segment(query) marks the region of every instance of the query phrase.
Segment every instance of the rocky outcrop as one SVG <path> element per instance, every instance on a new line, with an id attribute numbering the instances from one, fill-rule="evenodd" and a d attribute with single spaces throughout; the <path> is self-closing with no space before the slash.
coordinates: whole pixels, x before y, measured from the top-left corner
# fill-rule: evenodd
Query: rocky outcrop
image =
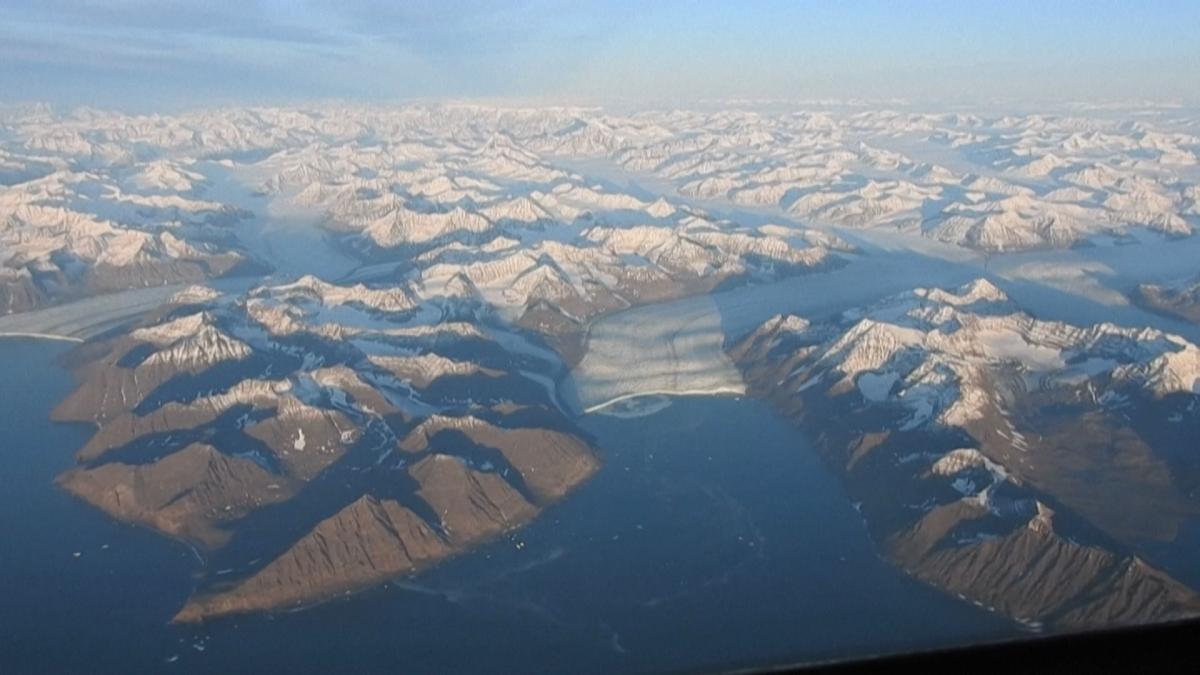
<path id="1" fill-rule="evenodd" d="M 1166 285 L 1142 284 L 1137 287 L 1133 294 L 1134 299 L 1142 305 L 1159 312 L 1180 318 L 1193 323 L 1200 323 L 1200 278 Z"/>
<path id="2" fill-rule="evenodd" d="M 38 308 L 46 303 L 47 299 L 43 291 L 36 286 L 31 275 L 22 271 L 15 271 L 0 268 L 0 315 L 27 311 Z"/>
<path id="3" fill-rule="evenodd" d="M 456 458 L 445 455 L 432 454 L 411 467 L 410 473 L 419 485 L 417 495 L 432 507 L 448 540 L 458 547 L 464 547 L 528 522 L 539 510 L 531 504 L 501 476 L 472 469 Z"/>
<path id="4" fill-rule="evenodd" d="M 313 603 L 418 571 L 525 524 L 592 475 L 599 465 L 591 449 L 546 400 L 546 391 L 502 370 L 523 359 L 474 325 L 460 322 L 416 323 L 408 312 L 388 325 L 410 296 L 362 286 L 343 288 L 309 278 L 293 285 L 253 291 L 240 301 L 226 302 L 201 288 L 187 290 L 126 334 L 83 344 L 68 359 L 81 384 L 59 407 L 57 418 L 92 421 L 99 429 L 76 455 L 82 465 L 61 476 L 62 487 L 120 520 L 138 523 L 204 547 L 228 569 L 206 577 L 176 620 L 193 621 L 234 613 L 282 609 Z M 523 406 L 473 407 L 490 421 L 462 414 L 462 390 L 477 399 L 488 382 L 506 398 L 515 391 Z M 354 306 L 338 312 L 357 320 L 371 313 L 366 327 L 325 321 L 318 330 L 308 320 L 315 303 Z M 449 354 L 479 354 L 478 360 L 453 359 L 430 350 L 435 346 Z M 263 568 L 244 560 L 270 560 Z"/>
<path id="5" fill-rule="evenodd" d="M 499 451 L 518 473 L 539 501 L 546 502 L 557 500 L 586 479 L 598 468 L 598 462 L 586 444 L 575 437 L 549 429 L 533 428 L 502 428 L 474 417 L 454 418 L 435 416 L 419 425 L 401 442 L 400 447 L 409 452 L 422 452 L 436 446 L 438 434 L 457 432 L 463 434 L 474 444 Z"/>
<path id="6" fill-rule="evenodd" d="M 928 584 L 1016 619 L 1060 629 L 1092 628 L 1176 619 L 1200 614 L 1200 596 L 1147 561 L 1146 552 L 1174 540 L 1181 524 L 1200 513 L 1200 503 L 1185 489 L 1196 467 L 1168 447 L 1158 447 L 1151 431 L 1164 425 L 1200 424 L 1199 405 L 1191 391 L 1191 346 L 1173 335 L 1101 324 L 1087 328 L 1040 321 L 1021 313 L 995 286 L 981 280 L 953 291 L 919 289 L 818 325 L 795 317 L 774 317 L 728 350 L 756 394 L 770 400 L 778 410 L 808 431 L 825 460 L 843 479 L 871 534 L 889 560 Z"/>
<path id="7" fill-rule="evenodd" d="M 1051 510 L 1038 503 L 1038 515 L 1004 536 L 984 537 L 965 543 L 953 543 L 953 530 L 989 514 L 985 507 L 967 501 L 934 508 L 912 527 L 889 538 L 885 546 L 890 558 L 917 578 L 1018 619 L 1066 627 L 1091 628 L 1183 619 L 1200 613 L 1200 601 L 1194 591 L 1134 556 L 1121 556 L 1097 546 L 1085 546 L 1059 534 L 1054 528 Z"/>
<path id="8" fill-rule="evenodd" d="M 190 622 L 227 614 L 269 610 L 317 601 L 338 593 L 371 586 L 417 570 L 449 555 L 452 548 L 437 531 L 413 512 L 394 501 L 364 496 L 320 524 L 282 555 L 249 578 L 227 589 L 192 598 L 173 619 L 177 622 Z"/>
<path id="9" fill-rule="evenodd" d="M 80 385 L 51 413 L 55 420 L 103 424 L 138 407 L 155 389 L 179 375 L 197 375 L 222 363 L 242 361 L 253 353 L 247 344 L 227 334 L 218 327 L 210 314 L 202 311 L 88 346 L 92 359 L 85 359 L 74 371 Z"/>
<path id="10" fill-rule="evenodd" d="M 237 406 L 262 409 L 275 407 L 290 384 L 285 381 L 273 382 L 257 380 L 246 380 L 228 391 L 218 395 L 205 397 L 186 403 L 170 402 L 144 415 L 126 412 L 104 423 L 76 454 L 78 460 L 88 462 L 97 460 L 111 450 L 153 435 L 195 429 L 211 423 Z"/>
<path id="11" fill-rule="evenodd" d="M 360 431 L 342 412 L 309 406 L 293 398 L 286 398 L 281 401 L 277 414 L 247 428 L 246 434 L 263 442 L 279 460 L 285 473 L 302 481 L 312 480 L 340 457 L 358 439 Z"/>
<path id="12" fill-rule="evenodd" d="M 427 388 L 435 381 L 444 377 L 464 377 L 475 375 L 493 378 L 501 376 L 502 372 L 476 363 L 453 360 L 434 353 L 427 353 L 416 356 L 370 356 L 371 363 L 382 368 L 402 381 L 422 389 Z"/>
<path id="13" fill-rule="evenodd" d="M 539 511 L 499 475 L 474 470 L 449 455 L 431 454 L 408 470 L 419 486 L 415 494 L 436 514 L 437 522 L 431 524 L 396 501 L 364 496 L 321 523 L 282 554 L 248 579 L 191 599 L 175 618 L 177 622 L 191 622 L 233 613 L 277 609 L 322 600 L 334 594 L 371 586 L 418 570 L 522 524 L 535 517 Z"/>
<path id="14" fill-rule="evenodd" d="M 321 600 L 337 593 L 373 585 L 417 570 L 520 526 L 537 516 L 544 506 L 566 494 L 593 473 L 598 465 L 586 444 L 566 434 L 544 429 L 505 429 L 476 418 L 432 417 L 412 431 L 401 444 L 401 449 L 421 458 L 406 469 L 416 486 L 412 496 L 433 520 L 429 521 L 393 500 L 364 496 L 322 523 L 249 579 L 193 597 L 175 619 L 179 621 L 197 621 L 226 614 L 282 608 Z M 463 433 L 472 441 L 500 452 L 517 469 L 536 501 L 531 501 L 500 472 L 475 468 L 462 458 L 441 451 L 455 445 L 446 434 Z"/>
<path id="15" fill-rule="evenodd" d="M 142 524 L 170 535 L 190 540 L 207 547 L 217 547 L 224 543 L 229 535 L 218 527 L 221 523 L 235 520 L 252 510 L 291 497 L 293 484 L 286 479 L 272 474 L 250 460 L 227 456 L 207 445 L 195 444 L 150 464 L 134 465 L 111 463 L 88 469 L 74 469 L 60 476 L 58 483 L 70 492 L 119 519 Z"/>

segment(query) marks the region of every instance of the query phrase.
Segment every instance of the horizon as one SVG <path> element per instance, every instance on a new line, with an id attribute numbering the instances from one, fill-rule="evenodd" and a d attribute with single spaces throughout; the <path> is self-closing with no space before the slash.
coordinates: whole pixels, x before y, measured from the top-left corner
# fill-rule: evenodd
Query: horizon
<path id="1" fill-rule="evenodd" d="M 201 8 L 178 2 L 19 2 L 0 8 L 0 84 L 22 101 L 45 101 L 57 107 L 89 106 L 130 111 L 160 111 L 232 105 L 293 105 L 325 100 L 379 104 L 451 100 L 654 107 L 736 99 L 874 101 L 901 100 L 913 106 L 1043 105 L 1067 101 L 1084 103 L 1146 101 L 1192 105 L 1200 94 L 1200 54 L 1187 27 L 1200 24 L 1200 5 L 1183 2 L 1158 2 L 1136 7 L 1113 3 L 956 3 L 934 2 L 899 9 L 880 3 L 775 2 L 686 4 L 668 1 L 647 9 L 631 3 L 569 3 L 556 0 L 528 0 L 503 7 L 480 1 L 407 3 L 401 8 L 370 1 L 346 3 L 216 2 Z"/>

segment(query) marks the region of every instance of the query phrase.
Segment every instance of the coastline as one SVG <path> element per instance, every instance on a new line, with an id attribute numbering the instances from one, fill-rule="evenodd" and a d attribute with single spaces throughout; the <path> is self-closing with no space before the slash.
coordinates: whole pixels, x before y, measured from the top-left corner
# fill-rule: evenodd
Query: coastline
<path id="1" fill-rule="evenodd" d="M 78 337 L 44 333 L 22 332 L 0 332 L 0 339 L 39 339 L 77 343 L 82 343 L 86 339 Z"/>
<path id="2" fill-rule="evenodd" d="M 721 386 L 707 389 L 673 390 L 656 390 L 640 391 L 621 395 L 598 404 L 585 408 L 583 414 L 590 414 L 599 411 L 623 401 L 644 397 L 657 396 L 675 397 L 706 396 L 742 396 L 747 394 L 746 388 L 728 387 Z"/>

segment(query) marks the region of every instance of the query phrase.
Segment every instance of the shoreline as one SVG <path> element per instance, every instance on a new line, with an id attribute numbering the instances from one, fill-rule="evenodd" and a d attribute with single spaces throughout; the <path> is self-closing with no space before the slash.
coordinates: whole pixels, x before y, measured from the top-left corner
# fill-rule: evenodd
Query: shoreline
<path id="1" fill-rule="evenodd" d="M 582 414 L 587 415 L 627 400 L 643 397 L 656 396 L 674 397 L 715 396 L 743 396 L 747 394 L 747 388 L 723 387 L 714 387 L 716 388 L 680 390 L 651 390 L 625 394 L 612 398 L 601 403 L 584 408 Z"/>
<path id="2" fill-rule="evenodd" d="M 23 332 L 0 332 L 0 339 L 35 339 L 68 342 L 79 344 L 86 341 L 82 338 L 64 335 L 58 335 L 45 333 Z"/>

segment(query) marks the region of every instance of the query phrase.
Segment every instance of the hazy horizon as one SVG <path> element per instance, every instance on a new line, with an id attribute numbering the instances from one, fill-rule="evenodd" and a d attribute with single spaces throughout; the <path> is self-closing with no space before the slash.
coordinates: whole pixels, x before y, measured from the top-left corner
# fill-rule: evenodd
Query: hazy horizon
<path id="1" fill-rule="evenodd" d="M 475 1 L 391 3 L 373 2 L 215 2 L 200 6 L 176 2 L 35 2 L 19 0 L 0 7 L 0 83 L 8 92 L 7 99 L 140 110 L 235 104 L 286 104 L 329 99 L 372 103 L 437 99 L 647 105 L 743 98 L 795 100 L 899 99 L 919 105 L 1044 104 L 1048 102 L 1145 100 L 1194 104 L 1200 91 L 1200 52 L 1188 27 L 1200 24 L 1200 5 L 1185 2 L 1125 3 L 929 3 L 899 8 L 884 3 L 774 2 L 720 3 L 575 3 L 535 0 L 499 4 Z"/>

